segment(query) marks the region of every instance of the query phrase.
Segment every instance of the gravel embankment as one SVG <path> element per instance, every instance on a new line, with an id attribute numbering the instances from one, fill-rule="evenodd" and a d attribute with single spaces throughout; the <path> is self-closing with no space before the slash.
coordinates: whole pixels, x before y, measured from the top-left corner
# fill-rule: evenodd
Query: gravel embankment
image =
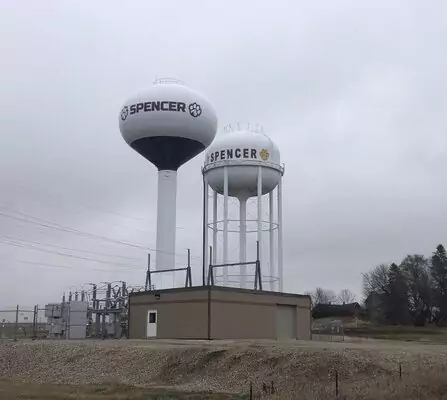
<path id="1" fill-rule="evenodd" d="M 366 382 L 375 382 L 376 386 L 389 386 L 399 381 L 399 362 L 402 367 L 403 379 L 415 385 L 422 376 L 437 374 L 446 370 L 447 352 L 444 346 L 401 345 L 397 346 L 379 342 L 371 345 L 298 342 L 292 344 L 239 342 L 220 342 L 209 344 L 198 343 L 138 342 L 131 341 L 37 342 L 0 342 L 0 377 L 26 382 L 68 384 L 116 383 L 150 387 L 155 386 L 200 391 L 246 393 L 251 381 L 258 392 L 264 383 L 270 385 L 273 380 L 276 395 L 280 398 L 293 398 L 292 393 L 320 390 L 332 391 L 334 376 L 338 372 L 341 390 L 355 392 L 367 388 Z"/>

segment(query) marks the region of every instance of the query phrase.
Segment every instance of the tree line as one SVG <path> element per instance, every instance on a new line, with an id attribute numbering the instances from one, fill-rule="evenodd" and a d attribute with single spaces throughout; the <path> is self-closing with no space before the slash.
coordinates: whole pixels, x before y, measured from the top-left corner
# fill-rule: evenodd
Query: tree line
<path id="1" fill-rule="evenodd" d="M 443 325 L 447 323 L 447 255 L 444 246 L 440 244 L 429 258 L 419 254 L 407 255 L 399 264 L 393 263 L 389 265 L 381 264 L 363 275 L 363 285 L 365 300 L 365 306 L 368 311 L 370 318 L 382 323 L 405 325 L 410 323 L 420 327 L 432 322 L 437 325 Z"/>
<path id="2" fill-rule="evenodd" d="M 443 245 L 439 244 L 430 257 L 419 254 L 408 254 L 400 263 L 380 264 L 363 275 L 364 306 L 361 317 L 378 323 L 396 325 L 407 325 L 424 326 L 428 324 L 447 325 L 447 254 Z M 349 289 L 343 289 L 337 296 L 333 291 L 318 288 L 314 291 L 306 293 L 311 297 L 313 310 L 319 304 L 348 304 L 356 301 L 355 295 Z"/>
<path id="3" fill-rule="evenodd" d="M 312 307 L 313 309 L 316 305 L 323 304 L 347 304 L 352 303 L 356 301 L 356 295 L 348 289 L 343 289 L 337 295 L 334 291 L 325 289 L 318 287 L 312 292 L 307 292 L 305 293 L 311 297 Z"/>

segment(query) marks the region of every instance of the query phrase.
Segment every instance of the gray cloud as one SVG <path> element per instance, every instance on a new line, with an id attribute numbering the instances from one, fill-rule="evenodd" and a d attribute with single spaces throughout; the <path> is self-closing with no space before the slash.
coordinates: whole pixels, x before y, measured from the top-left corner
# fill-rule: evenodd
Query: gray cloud
<path id="1" fill-rule="evenodd" d="M 120 137 L 117 119 L 121 104 L 130 94 L 149 85 L 156 76 L 176 76 L 209 96 L 218 111 L 220 127 L 238 120 L 260 123 L 279 146 L 286 166 L 284 191 L 286 290 L 300 292 L 318 285 L 337 290 L 348 287 L 360 293 L 362 272 L 381 262 L 398 261 L 410 252 L 428 253 L 445 238 L 446 169 L 446 58 L 444 48 L 447 28 L 442 19 L 447 7 L 443 2 L 380 1 L 368 4 L 352 1 L 314 3 L 285 1 L 244 4 L 237 2 L 174 1 L 155 4 L 137 0 L 128 5 L 117 1 L 77 2 L 40 1 L 39 7 L 12 1 L 2 6 L 0 39 L 5 55 L 1 67 L 0 206 L 85 232 L 155 248 L 156 170 L 128 147 Z M 134 257 L 142 269 L 99 271 L 108 267 L 102 264 L 0 243 L 0 305 L 52 301 L 71 285 L 119 278 L 142 285 L 147 251 L 52 229 L 0 216 L 0 238 L 8 237 L 111 254 L 97 259 L 124 262 L 116 256 Z M 201 155 L 179 170 L 177 253 L 191 247 L 198 279 L 201 253 L 201 162 Z M 20 260 L 59 265 L 70 268 L 43 267 L 16 262 Z M 86 253 L 65 251 L 79 256 Z"/>

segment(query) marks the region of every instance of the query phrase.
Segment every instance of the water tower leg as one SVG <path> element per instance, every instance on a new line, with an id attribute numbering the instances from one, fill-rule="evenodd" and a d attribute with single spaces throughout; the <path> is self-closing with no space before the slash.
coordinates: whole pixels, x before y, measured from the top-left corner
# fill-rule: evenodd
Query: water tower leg
<path id="1" fill-rule="evenodd" d="M 279 291 L 283 293 L 283 247 L 282 214 L 282 176 L 278 185 L 278 218 L 277 216 L 278 222 L 278 269 L 279 287 Z"/>
<path id="2" fill-rule="evenodd" d="M 224 167 L 224 205 L 223 210 L 224 214 L 223 219 L 223 264 L 228 263 L 228 171 L 227 167 Z M 227 267 L 223 267 L 223 285 L 228 287 L 228 271 Z"/>
<path id="3" fill-rule="evenodd" d="M 275 283 L 274 278 L 275 274 L 274 255 L 274 191 L 269 192 L 269 259 L 270 263 L 269 267 L 270 275 L 270 290 L 273 291 L 275 290 Z"/>
<path id="4" fill-rule="evenodd" d="M 217 232 L 218 234 L 217 227 L 217 192 L 214 191 L 213 194 L 213 237 L 212 252 L 212 256 L 210 262 L 213 266 L 217 264 Z M 213 275 L 214 273 L 213 280 L 215 277 L 215 272 L 213 268 Z"/>
<path id="5" fill-rule="evenodd" d="M 246 213 L 247 199 L 243 198 L 238 199 L 240 203 L 239 220 L 240 218 L 239 247 L 240 254 L 239 258 L 241 263 L 246 262 L 246 256 L 247 252 L 246 247 L 246 237 L 247 233 L 246 220 Z M 240 288 L 247 288 L 247 265 L 240 265 Z"/>
<path id="6" fill-rule="evenodd" d="M 156 257 L 156 270 L 175 269 L 175 250 L 176 228 L 176 203 L 177 181 L 177 171 L 162 170 L 158 172 L 158 190 L 157 213 L 157 233 L 156 248 L 157 252 Z"/>
<path id="7" fill-rule="evenodd" d="M 203 253 L 202 258 L 203 256 L 202 279 L 202 285 L 205 286 L 207 281 L 207 267 L 209 263 L 208 256 L 208 230 L 209 208 L 209 203 L 208 199 L 209 193 L 209 187 L 206 175 L 204 175 L 203 178 Z"/>
<path id="8" fill-rule="evenodd" d="M 258 226 L 257 239 L 259 243 L 259 262 L 261 272 L 262 270 L 262 244 L 263 246 L 262 239 L 262 223 L 263 219 L 262 210 L 262 167 L 258 166 L 257 187 L 257 199 L 258 205 L 257 203 L 258 211 L 257 220 Z M 262 279 L 262 275 L 260 278 Z"/>

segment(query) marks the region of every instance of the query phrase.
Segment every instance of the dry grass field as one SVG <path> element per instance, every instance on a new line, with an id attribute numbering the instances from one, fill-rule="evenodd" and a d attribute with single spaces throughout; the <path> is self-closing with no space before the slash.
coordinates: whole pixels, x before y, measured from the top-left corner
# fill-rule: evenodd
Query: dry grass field
<path id="1" fill-rule="evenodd" d="M 9 381 L 0 380 L 0 399 L 29 400 L 132 400 L 166 400 L 170 399 L 183 400 L 240 400 L 247 397 L 232 394 L 181 392 L 164 389 L 153 389 L 143 388 L 121 385 L 59 385 L 20 383 Z"/>
<path id="2" fill-rule="evenodd" d="M 253 384 L 253 399 L 336 399 L 336 373 L 339 378 L 339 399 L 447 399 L 447 346 L 443 345 L 400 341 L 364 340 L 340 343 L 312 342 L 289 342 L 219 341 L 210 343 L 189 341 L 94 341 L 74 342 L 60 341 L 0 342 L 0 399 L 28 399 L 43 400 L 76 399 L 93 400 L 110 399 L 131 400 L 154 399 L 247 399 L 251 382 Z"/>
<path id="3" fill-rule="evenodd" d="M 369 338 L 373 338 L 387 340 L 394 340 L 417 341 L 441 343 L 447 344 L 447 330 L 444 326 L 443 328 L 429 326 L 423 327 L 401 326 L 384 326 L 369 324 L 362 324 L 357 327 L 347 327 L 345 330 L 345 334 L 349 336 L 353 336 Z"/>

